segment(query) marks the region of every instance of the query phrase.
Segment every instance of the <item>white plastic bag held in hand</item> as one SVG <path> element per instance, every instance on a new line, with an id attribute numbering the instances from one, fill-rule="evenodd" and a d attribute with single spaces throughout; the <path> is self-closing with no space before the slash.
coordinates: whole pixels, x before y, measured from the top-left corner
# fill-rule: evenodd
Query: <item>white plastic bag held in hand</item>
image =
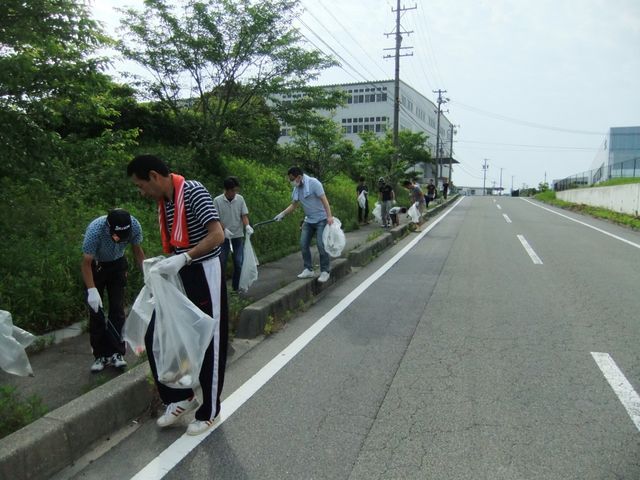
<path id="1" fill-rule="evenodd" d="M 20 328 L 13 325 L 11 315 L 8 311 L 0 310 L 0 368 L 9 373 L 20 376 L 34 376 L 33 372 L 25 350 L 35 339 L 36 337 L 30 333 Z"/>
<path id="2" fill-rule="evenodd" d="M 243 263 L 242 264 L 238 287 L 241 292 L 246 292 L 251 285 L 258 279 L 258 268 L 259 263 L 251 244 L 250 240 L 251 234 L 249 231 L 249 227 L 247 227 L 244 243 Z"/>
<path id="3" fill-rule="evenodd" d="M 416 205 L 416 203 L 415 203 L 408 209 L 407 213 L 411 219 L 412 223 L 414 223 L 418 224 L 420 219 L 420 213 Z"/>
<path id="4" fill-rule="evenodd" d="M 364 209 L 366 207 L 367 199 L 366 192 L 364 189 L 359 195 L 357 199 L 360 208 Z"/>
<path id="5" fill-rule="evenodd" d="M 376 202 L 375 206 L 372 212 L 372 214 L 377 222 L 381 224 L 382 224 L 382 208 L 380 203 Z"/>
<path id="6" fill-rule="evenodd" d="M 322 238 L 324 246 L 326 252 L 333 257 L 339 257 L 346 243 L 346 238 L 343 231 L 341 229 L 341 223 L 339 219 L 333 216 L 333 223 L 330 225 L 326 225 L 323 232 L 323 238 Z"/>
<path id="7" fill-rule="evenodd" d="M 144 338 L 155 307 L 154 300 L 150 290 L 146 285 L 143 286 L 134 303 L 125 322 L 122 333 L 123 341 L 127 342 L 134 353 L 139 356 L 146 350 Z"/>
<path id="8" fill-rule="evenodd" d="M 158 379 L 161 383 L 174 388 L 192 388 L 199 384 L 199 375 L 206 351 L 220 322 L 219 305 L 214 305 L 214 317 L 209 316 L 190 301 L 188 297 L 175 285 L 174 281 L 177 275 L 172 278 L 165 278 L 155 269 L 151 269 L 145 283 L 150 288 L 155 301 L 155 325 L 153 341 L 153 355 L 156 363 Z M 207 275 L 212 291 L 220 291 L 221 275 L 220 262 L 207 262 L 202 268 L 209 269 Z M 215 281 L 217 285 L 210 284 Z M 217 302 L 218 298 L 211 301 Z"/>
<path id="9" fill-rule="evenodd" d="M 127 342 L 134 353 L 139 356 L 146 350 L 145 343 L 145 338 L 146 332 L 155 308 L 155 303 L 150 286 L 144 285 L 136 298 L 123 327 L 122 335 L 123 341 Z M 145 281 L 149 279 L 149 272 L 152 267 L 163 260 L 164 256 L 151 257 L 143 261 L 143 270 Z M 182 285 L 179 276 L 175 275 L 174 276 L 166 277 L 166 281 L 173 282 L 177 289 L 184 293 Z"/>

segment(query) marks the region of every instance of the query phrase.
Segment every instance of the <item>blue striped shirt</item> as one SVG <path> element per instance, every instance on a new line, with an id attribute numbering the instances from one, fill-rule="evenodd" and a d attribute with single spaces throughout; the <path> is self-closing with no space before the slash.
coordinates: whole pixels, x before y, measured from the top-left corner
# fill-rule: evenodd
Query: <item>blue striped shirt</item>
<path id="1" fill-rule="evenodd" d="M 209 192 L 200 182 L 193 180 L 185 180 L 184 187 L 184 197 L 187 226 L 189 241 L 189 247 L 185 248 L 175 247 L 175 253 L 178 254 L 185 252 L 197 245 L 208 233 L 206 226 L 210 221 L 219 221 L 219 216 Z M 170 235 L 173 227 L 174 211 L 174 201 L 165 202 L 166 219 Z M 220 255 L 220 246 L 216 246 L 212 251 L 197 259 L 194 259 L 194 263 L 198 263 L 210 258 Z"/>
<path id="2" fill-rule="evenodd" d="M 126 241 L 116 243 L 112 239 L 107 222 L 107 215 L 104 215 L 92 221 L 88 226 L 85 233 L 82 249 L 83 253 L 91 256 L 96 260 L 100 262 L 109 262 L 117 260 L 123 256 L 128 244 L 138 245 L 142 242 L 143 238 L 141 226 L 136 218 L 131 215 L 131 237 Z"/>

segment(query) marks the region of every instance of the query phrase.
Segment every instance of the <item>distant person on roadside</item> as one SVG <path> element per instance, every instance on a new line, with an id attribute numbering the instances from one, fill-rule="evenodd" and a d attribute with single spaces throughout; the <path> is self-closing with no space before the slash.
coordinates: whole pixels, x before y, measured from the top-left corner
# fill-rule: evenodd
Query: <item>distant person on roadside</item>
<path id="1" fill-rule="evenodd" d="M 201 183 L 170 172 L 169 167 L 159 158 L 153 155 L 139 155 L 128 164 L 127 173 L 142 195 L 158 202 L 159 223 L 163 252 L 173 254 L 151 267 L 164 275 L 179 275 L 186 294 L 190 301 L 205 313 L 218 321 L 210 344 L 202 354 L 203 362 L 199 375 L 199 381 L 202 391 L 203 402 L 200 406 L 191 388 L 178 389 L 169 387 L 158 381 L 157 367 L 153 353 L 153 342 L 155 323 L 155 311 L 152 317 L 145 336 L 145 344 L 150 368 L 161 399 L 166 406 L 166 412 L 155 421 L 159 427 L 167 427 L 174 423 L 184 414 L 197 408 L 194 419 L 187 427 L 187 435 L 198 435 L 208 430 L 219 416 L 221 404 L 220 400 L 225 374 L 228 334 L 228 311 L 226 287 L 219 258 L 224 232 L 210 193 Z"/>
<path id="2" fill-rule="evenodd" d="M 428 184 L 426 188 L 427 190 L 427 194 L 425 200 L 426 205 L 424 206 L 428 207 L 428 204 L 435 199 L 436 195 L 436 188 L 433 182 L 433 179 L 430 179 Z"/>
<path id="3" fill-rule="evenodd" d="M 410 180 L 405 180 L 402 185 L 409 191 L 410 199 L 411 203 L 415 205 L 421 217 L 424 212 L 425 208 L 425 196 L 420 188 L 417 184 Z M 415 231 L 421 231 L 420 224 L 416 224 L 416 228 Z"/>
<path id="4" fill-rule="evenodd" d="M 127 279 L 128 264 L 124 254 L 128 245 L 131 244 L 136 263 L 140 269 L 145 256 L 141 244 L 143 237 L 142 230 L 138 220 L 125 210 L 116 208 L 109 211 L 107 215 L 96 218 L 87 226 L 82 247 L 83 257 L 81 264 L 81 272 L 87 291 L 87 301 L 89 308 L 89 324 L 90 342 L 95 359 L 90 369 L 93 373 L 101 372 L 108 365 L 123 369 L 127 364 L 124 359 L 125 344 L 122 340 L 122 330 L 125 320 L 124 302 Z M 104 314 L 102 298 L 106 287 L 108 298 L 109 308 L 108 317 Z"/>
<path id="5" fill-rule="evenodd" d="M 356 200 L 358 204 L 358 220 L 360 224 L 368 224 L 369 207 L 368 200 L 368 188 L 366 184 L 365 176 L 359 176 L 359 182 L 356 189 Z M 364 207 L 361 206 L 359 198 L 364 191 Z"/>
<path id="6" fill-rule="evenodd" d="M 380 177 L 378 181 L 378 187 L 379 199 L 381 204 L 381 208 L 382 228 L 389 228 L 390 219 L 389 212 L 393 205 L 395 201 L 395 194 L 392 186 L 387 183 L 383 177 Z"/>
<path id="7" fill-rule="evenodd" d="M 224 188 L 224 193 L 216 197 L 213 202 L 218 212 L 225 235 L 225 239 L 221 250 L 220 261 L 223 274 L 226 273 L 226 266 L 229 255 L 232 249 L 233 261 L 232 291 L 237 292 L 239 287 L 239 283 L 244 253 L 244 229 L 249 235 L 253 234 L 253 228 L 249 225 L 248 210 L 246 203 L 243 197 L 239 194 L 240 186 L 238 179 L 234 176 L 230 176 L 224 180 L 223 184 Z"/>
<path id="8" fill-rule="evenodd" d="M 297 276 L 301 279 L 314 277 L 312 258 L 310 247 L 312 237 L 315 233 L 320 260 L 320 268 L 321 272 L 317 281 L 323 283 L 328 281 L 330 277 L 330 255 L 324 250 L 323 237 L 323 232 L 326 226 L 334 223 L 331 209 L 322 184 L 319 180 L 304 173 L 300 167 L 294 166 L 288 170 L 287 175 L 293 189 L 291 205 L 274 217 L 275 221 L 280 221 L 288 214 L 293 212 L 301 203 L 305 214 L 301 229 L 300 245 L 304 266 L 304 270 Z"/>
<path id="9" fill-rule="evenodd" d="M 449 187 L 450 186 L 448 178 L 445 178 L 442 186 L 443 198 L 445 201 L 447 198 Z"/>

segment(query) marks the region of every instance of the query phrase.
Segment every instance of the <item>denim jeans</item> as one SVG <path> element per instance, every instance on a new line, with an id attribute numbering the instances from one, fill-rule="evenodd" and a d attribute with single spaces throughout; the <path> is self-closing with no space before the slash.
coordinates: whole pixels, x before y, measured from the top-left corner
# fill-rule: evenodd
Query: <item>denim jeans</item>
<path id="1" fill-rule="evenodd" d="M 233 291 L 237 291 L 239 287 L 239 283 L 242 265 L 243 264 L 244 244 L 244 237 L 239 237 L 241 238 L 226 239 L 221 246 L 220 261 L 223 274 L 226 279 L 226 265 L 229 255 L 231 244 L 233 247 L 233 266 L 232 287 Z"/>
<path id="2" fill-rule="evenodd" d="M 303 221 L 300 243 L 304 266 L 304 268 L 313 271 L 312 257 L 310 248 L 312 236 L 315 232 L 320 261 L 320 266 L 321 272 L 330 272 L 330 259 L 329 254 L 325 251 L 322 238 L 324 229 L 327 224 L 326 219 L 319 222 L 312 224 Z"/>

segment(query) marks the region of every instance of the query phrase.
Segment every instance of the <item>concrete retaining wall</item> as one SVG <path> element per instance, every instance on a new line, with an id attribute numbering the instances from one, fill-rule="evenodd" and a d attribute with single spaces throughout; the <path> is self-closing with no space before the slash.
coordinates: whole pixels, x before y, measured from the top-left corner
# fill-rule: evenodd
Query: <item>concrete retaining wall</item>
<path id="1" fill-rule="evenodd" d="M 556 197 L 564 201 L 604 208 L 610 210 L 631 215 L 639 216 L 640 208 L 640 184 L 630 184 L 626 185 L 574 189 L 558 192 L 556 193 Z"/>

